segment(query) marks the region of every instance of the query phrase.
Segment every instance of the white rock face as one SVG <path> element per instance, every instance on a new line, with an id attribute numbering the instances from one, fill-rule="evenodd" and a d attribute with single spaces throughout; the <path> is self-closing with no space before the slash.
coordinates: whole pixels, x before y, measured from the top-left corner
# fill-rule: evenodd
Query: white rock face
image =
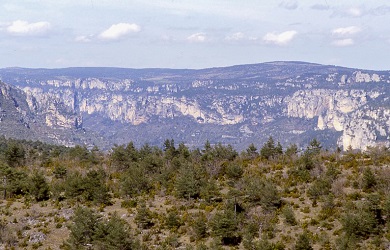
<path id="1" fill-rule="evenodd" d="M 292 97 L 287 99 L 287 112 L 288 116 L 292 117 L 309 118 L 318 117 L 318 121 L 317 126 L 319 130 L 330 129 L 344 132 L 339 141 L 345 150 L 350 146 L 355 149 L 365 149 L 369 146 L 375 145 L 378 133 L 382 136 L 388 136 L 390 133 L 389 119 L 390 121 L 390 109 L 374 110 L 370 110 L 363 112 L 362 110 L 367 102 L 367 97 L 374 99 L 381 95 L 376 92 L 368 93 L 362 90 L 308 90 L 304 91 L 298 91 L 294 93 Z M 367 79 L 365 74 L 359 76 L 359 80 Z"/>
<path id="2" fill-rule="evenodd" d="M 357 71 L 356 73 L 355 71 L 355 80 L 357 83 L 366 82 L 366 83 L 373 82 L 379 82 L 381 80 L 378 74 L 373 74 L 371 75 L 367 73 L 362 73 L 361 71 Z"/>
<path id="3" fill-rule="evenodd" d="M 81 115 L 77 115 L 74 110 L 74 99 L 73 101 L 74 93 L 71 92 L 73 91 L 65 90 L 61 93 L 62 94 L 53 92 L 53 91 L 45 93 L 42 89 L 38 88 L 25 87 L 23 90 L 26 94 L 26 100 L 28 104 L 30 109 L 39 113 L 45 116 L 46 125 L 52 127 L 56 126 L 66 128 L 73 128 L 81 126 L 82 122 L 82 118 Z M 53 85 L 57 85 L 61 83 L 56 82 L 52 82 Z"/>
<path id="4" fill-rule="evenodd" d="M 332 94 L 325 90 L 302 90 L 294 93 L 291 99 L 286 97 L 287 111 L 288 116 L 294 117 L 305 118 L 313 118 L 318 116 L 325 112 L 333 103 L 331 99 Z"/>
<path id="5" fill-rule="evenodd" d="M 243 115 L 237 110 L 231 107 L 226 110 L 224 106 L 224 102 L 216 100 L 208 110 L 201 106 L 196 99 L 191 99 L 184 97 L 176 98 L 169 96 L 156 96 L 152 94 L 159 91 L 159 86 L 149 87 L 143 90 L 135 89 L 134 92 L 143 91 L 150 94 L 144 95 L 127 94 L 127 95 L 119 94 L 125 90 L 129 90 L 132 81 L 128 80 L 120 83 L 111 82 L 107 83 L 103 82 L 98 79 L 89 78 L 83 81 L 80 79 L 62 82 L 58 80 L 47 81 L 47 83 L 41 82 L 41 86 L 50 85 L 56 87 L 61 86 L 61 91 L 54 91 L 50 90 L 46 92 L 42 88 L 34 87 L 24 87 L 23 89 L 27 94 L 30 108 L 41 109 L 46 116 L 46 124 L 50 126 L 71 127 L 77 122 L 82 121 L 81 117 L 77 117 L 77 121 L 74 119 L 68 120 L 55 104 L 58 103 L 64 104 L 62 108 L 67 109 L 67 112 L 78 112 L 90 114 L 99 113 L 103 114 L 112 120 L 126 122 L 134 125 L 138 125 L 149 121 L 152 116 L 158 116 L 162 118 L 172 118 L 178 116 L 188 116 L 193 118 L 197 123 L 209 123 L 214 124 L 229 125 L 241 123 L 244 119 Z M 77 94 L 78 89 L 92 91 L 96 89 L 108 91 L 99 92 L 95 95 Z M 165 90 L 176 92 L 175 86 L 170 85 L 166 85 Z M 206 84 L 210 84 L 210 82 L 194 82 L 193 86 L 200 86 Z M 38 103 L 39 107 L 33 107 Z M 32 102 L 33 98 L 36 102 Z M 78 106 L 74 106 L 77 102 Z"/>

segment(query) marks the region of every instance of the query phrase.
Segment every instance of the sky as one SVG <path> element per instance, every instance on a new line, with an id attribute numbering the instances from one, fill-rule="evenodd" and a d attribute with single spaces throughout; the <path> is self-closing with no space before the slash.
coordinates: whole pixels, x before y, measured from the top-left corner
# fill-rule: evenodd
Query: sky
<path id="1" fill-rule="evenodd" d="M 0 3 L 0 68 L 13 67 L 46 68 L 81 67 L 93 67 L 97 66 L 135 68 L 190 68 L 194 69 L 276 61 L 302 61 L 365 69 L 390 70 L 390 0 L 207 0 L 3 0 Z"/>

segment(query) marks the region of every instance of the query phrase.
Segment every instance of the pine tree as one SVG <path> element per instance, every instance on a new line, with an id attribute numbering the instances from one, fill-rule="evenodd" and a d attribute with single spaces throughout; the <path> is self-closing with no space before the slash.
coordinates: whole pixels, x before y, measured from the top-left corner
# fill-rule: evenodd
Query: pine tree
<path id="1" fill-rule="evenodd" d="M 22 145 L 16 143 L 10 142 L 12 143 L 9 143 L 6 150 L 4 154 L 5 155 L 5 159 L 9 166 L 14 167 L 16 167 L 22 165 L 25 159 L 25 151 Z"/>
<path id="2" fill-rule="evenodd" d="M 279 143 L 281 142 L 277 142 L 277 146 L 275 148 L 275 156 L 278 156 L 283 154 L 283 148 L 281 144 Z"/>
<path id="3" fill-rule="evenodd" d="M 298 154 L 298 148 L 296 144 L 293 144 L 288 147 L 287 148 L 285 153 L 288 157 L 292 158 L 291 157 Z"/>
<path id="4" fill-rule="evenodd" d="M 138 195 L 143 192 L 149 190 L 151 186 L 147 177 L 145 168 L 143 166 L 136 163 L 133 163 L 126 172 L 122 175 L 121 182 L 122 192 L 126 195 L 133 196 Z"/>
<path id="5" fill-rule="evenodd" d="M 114 250 L 118 249 L 123 250 L 131 250 L 133 245 L 132 238 L 130 234 L 130 228 L 128 224 L 123 220 L 119 217 L 117 213 L 114 213 L 109 220 L 103 222 L 98 224 L 93 237 L 93 243 L 96 249 L 107 250 Z"/>
<path id="6" fill-rule="evenodd" d="M 196 171 L 193 166 L 187 166 L 189 167 L 182 168 L 179 173 L 175 184 L 176 191 L 176 195 L 179 197 L 188 199 L 193 198 L 199 196 L 200 192 L 200 181 L 197 175 Z"/>
<path id="7" fill-rule="evenodd" d="M 267 160 L 275 157 L 279 155 L 283 154 L 283 149 L 280 143 L 278 141 L 277 146 L 275 146 L 275 142 L 272 136 L 270 136 L 266 143 L 263 146 L 260 151 L 260 153 L 261 157 L 267 159 Z"/>
<path id="8" fill-rule="evenodd" d="M 145 229 L 150 228 L 153 224 L 152 219 L 152 215 L 150 209 L 146 207 L 146 205 L 145 201 L 140 201 L 139 205 L 137 208 L 137 214 L 135 217 L 135 221 L 140 228 Z"/>
<path id="9" fill-rule="evenodd" d="M 30 192 L 34 197 L 36 201 L 41 201 L 49 199 L 49 193 L 50 189 L 48 184 L 43 174 L 39 172 L 35 172 L 31 178 Z"/>
<path id="10" fill-rule="evenodd" d="M 110 204 L 110 197 L 108 188 L 105 183 L 106 173 L 101 169 L 99 170 L 93 170 L 87 173 L 86 177 L 82 179 L 84 179 L 84 190 L 85 188 L 84 195 L 88 201 L 92 201 L 99 204 Z"/>
<path id="11" fill-rule="evenodd" d="M 246 150 L 246 154 L 247 154 L 249 158 L 254 158 L 258 156 L 258 154 L 257 149 L 253 143 L 252 142 Z"/>
<path id="12" fill-rule="evenodd" d="M 222 240 L 223 244 L 230 245 L 235 245 L 239 243 L 241 237 L 238 233 L 238 224 L 236 218 L 233 211 L 229 210 L 226 210 L 223 212 L 216 213 L 211 223 L 212 234 L 215 236 L 220 237 Z"/>
<path id="13" fill-rule="evenodd" d="M 281 203 L 281 199 L 278 191 L 275 185 L 271 181 L 257 177 L 249 177 L 245 179 L 244 190 L 249 200 L 255 204 L 261 205 L 264 209 L 269 210 L 275 209 L 275 208 L 279 207 Z"/>
<path id="14" fill-rule="evenodd" d="M 163 148 L 165 153 L 165 157 L 170 160 L 172 160 L 177 154 L 178 153 L 176 149 L 174 143 L 174 139 L 168 140 L 169 139 L 165 140 Z"/>
<path id="15" fill-rule="evenodd" d="M 168 229 L 175 230 L 176 230 L 182 225 L 181 220 L 178 214 L 178 211 L 176 210 L 172 210 L 170 211 L 169 211 L 166 217 L 166 219 L 165 223 Z"/>
<path id="16" fill-rule="evenodd" d="M 65 249 L 84 249 L 85 244 L 90 244 L 93 242 L 93 238 L 95 234 L 96 229 L 98 225 L 98 216 L 92 210 L 88 208 L 78 207 L 75 212 L 73 220 L 73 224 L 69 227 L 70 231 L 69 237 L 67 241 L 63 245 Z"/>
<path id="17" fill-rule="evenodd" d="M 377 181 L 375 176 L 371 169 L 372 168 L 366 167 L 363 172 L 363 176 L 362 183 L 363 190 L 367 192 L 372 190 L 377 184 Z"/>
<path id="18" fill-rule="evenodd" d="M 199 240 L 207 236 L 207 219 L 204 213 L 201 212 L 197 214 L 192 224 L 192 229 L 194 233 L 194 236 L 196 240 Z"/>
<path id="19" fill-rule="evenodd" d="M 311 140 L 307 149 L 307 153 L 314 155 L 318 155 L 321 151 L 322 147 L 320 142 L 316 139 L 314 138 L 312 141 Z"/>

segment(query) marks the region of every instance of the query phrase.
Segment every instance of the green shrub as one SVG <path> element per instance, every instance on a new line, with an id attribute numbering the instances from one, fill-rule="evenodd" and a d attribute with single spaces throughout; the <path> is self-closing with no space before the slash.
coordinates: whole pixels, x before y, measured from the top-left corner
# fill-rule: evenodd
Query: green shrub
<path id="1" fill-rule="evenodd" d="M 334 215 L 335 215 L 336 210 L 336 206 L 334 202 L 334 196 L 335 195 L 331 194 L 327 196 L 326 199 L 322 205 L 320 212 L 321 218 L 321 219 L 325 219 L 330 217 Z"/>
<path id="2" fill-rule="evenodd" d="M 54 170 L 53 169 L 53 173 L 55 177 L 55 178 L 60 179 L 64 179 L 66 177 L 67 173 L 67 169 L 66 167 L 61 165 L 62 166 L 56 166 Z"/>
<path id="3" fill-rule="evenodd" d="M 307 192 L 308 196 L 314 200 L 316 201 L 319 198 L 324 195 L 328 195 L 330 192 L 332 181 L 330 178 L 323 178 L 319 177 L 321 178 L 315 180 L 310 186 Z"/>
<path id="4" fill-rule="evenodd" d="M 222 239 L 222 243 L 226 245 L 235 245 L 239 244 L 241 240 L 241 236 L 238 231 L 238 225 L 236 217 L 233 211 L 229 210 L 225 210 L 224 212 L 219 212 L 215 214 L 211 222 L 211 231 L 213 236 L 216 236 L 221 238 Z"/>
<path id="5" fill-rule="evenodd" d="M 203 182 L 201 174 L 199 169 L 195 166 L 190 165 L 184 167 L 180 169 L 175 183 L 175 193 L 177 197 L 182 198 L 190 199 L 191 198 L 196 198 L 200 196 L 201 189 Z"/>
<path id="6" fill-rule="evenodd" d="M 133 199 L 129 199 L 131 200 L 125 200 L 121 202 L 121 207 L 124 208 L 135 208 L 137 205 L 137 201 Z"/>
<path id="7" fill-rule="evenodd" d="M 85 177 L 84 177 L 78 172 L 68 175 L 66 179 L 64 184 L 65 192 L 65 196 L 69 198 L 75 198 L 82 199 L 86 201 L 90 201 L 98 204 L 102 204 L 106 205 L 110 204 L 110 197 L 108 188 L 106 184 L 106 173 L 101 169 L 97 170 L 92 170 L 87 173 Z"/>
<path id="8" fill-rule="evenodd" d="M 31 195 L 35 198 L 36 201 L 41 201 L 49 199 L 49 195 L 50 189 L 45 177 L 44 176 L 43 174 L 39 172 L 35 172 L 32 176 L 30 180 L 30 191 Z"/>
<path id="9" fill-rule="evenodd" d="M 109 218 L 110 219 L 99 223 L 96 228 L 95 232 L 93 236 L 93 244 L 97 249 L 114 250 L 118 249 L 125 250 L 129 250 L 133 249 L 133 242 L 132 237 L 130 233 L 130 229 L 128 224 L 123 220 L 115 213 Z"/>
<path id="10" fill-rule="evenodd" d="M 297 224 L 293 210 L 289 206 L 285 206 L 282 211 L 282 213 L 285 218 L 285 222 L 288 224 L 293 226 Z"/>
<path id="11" fill-rule="evenodd" d="M 312 247 L 310 238 L 307 232 L 305 230 L 305 232 L 299 235 L 297 240 L 295 244 L 293 249 L 296 250 L 313 250 L 313 247 Z"/>
<path id="12" fill-rule="evenodd" d="M 373 172 L 372 171 L 370 167 L 366 167 L 363 172 L 362 185 L 363 190 L 367 192 L 371 191 L 376 187 L 377 183 L 377 179 Z"/>
<path id="13" fill-rule="evenodd" d="M 4 185 L 2 185 L 2 187 L 4 191 L 4 198 L 11 198 L 20 195 L 24 195 L 28 193 L 29 189 L 29 185 L 28 178 L 27 174 L 23 171 L 4 165 L 3 166 L 0 162 L 0 175 L 3 180 Z"/>
<path id="14" fill-rule="evenodd" d="M 255 241 L 244 241 L 243 243 L 244 249 L 251 250 L 284 250 L 285 248 L 284 244 L 279 242 L 273 243 L 266 239 L 261 239 L 263 240 Z"/>
<path id="15" fill-rule="evenodd" d="M 244 172 L 241 166 L 237 164 L 233 163 L 229 164 L 228 164 L 225 169 L 226 176 L 231 179 L 236 179 L 234 180 L 241 178 Z"/>
<path id="16" fill-rule="evenodd" d="M 115 213 L 107 220 L 101 220 L 97 214 L 92 210 L 87 208 L 78 207 L 75 212 L 73 223 L 69 228 L 70 232 L 69 238 L 63 243 L 62 247 L 65 249 L 90 249 L 87 245 L 93 245 L 95 249 L 102 249 L 113 250 L 117 249 L 132 250 L 134 245 L 130 233 L 130 229 L 127 223 L 123 220 Z"/>
<path id="17" fill-rule="evenodd" d="M 137 214 L 135 217 L 135 221 L 140 228 L 143 229 L 147 229 L 153 226 L 152 215 L 152 214 L 149 208 L 146 207 L 146 205 L 145 201 L 140 201 L 138 206 L 137 209 Z"/>
<path id="18" fill-rule="evenodd" d="M 349 204 L 346 213 L 342 216 L 341 221 L 343 228 L 342 228 L 345 233 L 348 237 L 352 236 L 355 238 L 365 238 L 372 234 L 376 234 L 379 232 L 379 228 L 381 224 L 378 217 L 376 216 L 376 212 L 371 205 L 373 205 L 369 202 L 360 202 L 356 204 Z"/>
<path id="19" fill-rule="evenodd" d="M 78 207 L 75 212 L 73 220 L 73 224 L 69 226 L 70 231 L 69 238 L 64 244 L 64 249 L 83 249 L 86 244 L 91 244 L 98 224 L 98 215 L 96 215 L 94 211 L 88 208 Z"/>
<path id="20" fill-rule="evenodd" d="M 169 211 L 167 215 L 166 216 L 165 220 L 165 224 L 168 229 L 176 231 L 183 223 L 182 224 L 181 219 L 178 213 L 178 211 L 173 209 L 174 210 Z"/>
<path id="21" fill-rule="evenodd" d="M 275 185 L 271 182 L 267 180 L 257 177 L 248 177 L 245 181 L 245 192 L 250 202 L 261 205 L 264 209 L 269 210 L 275 209 L 281 205 L 281 199 L 278 191 Z"/>
<path id="22" fill-rule="evenodd" d="M 194 236 L 195 239 L 198 240 L 205 238 L 207 235 L 207 219 L 204 213 L 200 212 L 195 217 L 191 225 Z"/>
<path id="23" fill-rule="evenodd" d="M 121 182 L 122 193 L 128 196 L 135 196 L 140 194 L 143 192 L 149 191 L 151 189 L 151 185 L 148 178 L 147 179 L 147 174 L 145 168 L 136 164 L 132 163 L 128 168 L 126 172 L 122 175 Z"/>

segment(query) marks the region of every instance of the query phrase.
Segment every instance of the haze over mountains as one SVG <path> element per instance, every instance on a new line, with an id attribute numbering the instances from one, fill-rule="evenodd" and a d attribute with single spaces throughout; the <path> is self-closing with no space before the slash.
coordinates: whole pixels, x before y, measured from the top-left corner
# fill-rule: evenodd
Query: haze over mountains
<path id="1" fill-rule="evenodd" d="M 375 71 L 323 65 L 301 62 L 271 62 L 258 64 L 196 70 L 182 69 L 69 68 L 63 69 L 36 69 L 10 68 L 0 69 L 0 133 L 10 137 L 38 140 L 69 145 L 79 144 L 94 145 L 107 149 L 114 144 L 121 144 L 132 141 L 137 145 L 148 143 L 158 146 L 165 139 L 172 138 L 177 142 L 183 142 L 192 147 L 202 147 L 206 140 L 215 143 L 231 144 L 237 149 L 244 149 L 251 143 L 260 146 L 271 136 L 286 146 L 294 142 L 303 148 L 312 138 L 317 138 L 327 147 L 349 147 L 361 149 L 378 144 L 390 145 L 390 71 Z"/>

